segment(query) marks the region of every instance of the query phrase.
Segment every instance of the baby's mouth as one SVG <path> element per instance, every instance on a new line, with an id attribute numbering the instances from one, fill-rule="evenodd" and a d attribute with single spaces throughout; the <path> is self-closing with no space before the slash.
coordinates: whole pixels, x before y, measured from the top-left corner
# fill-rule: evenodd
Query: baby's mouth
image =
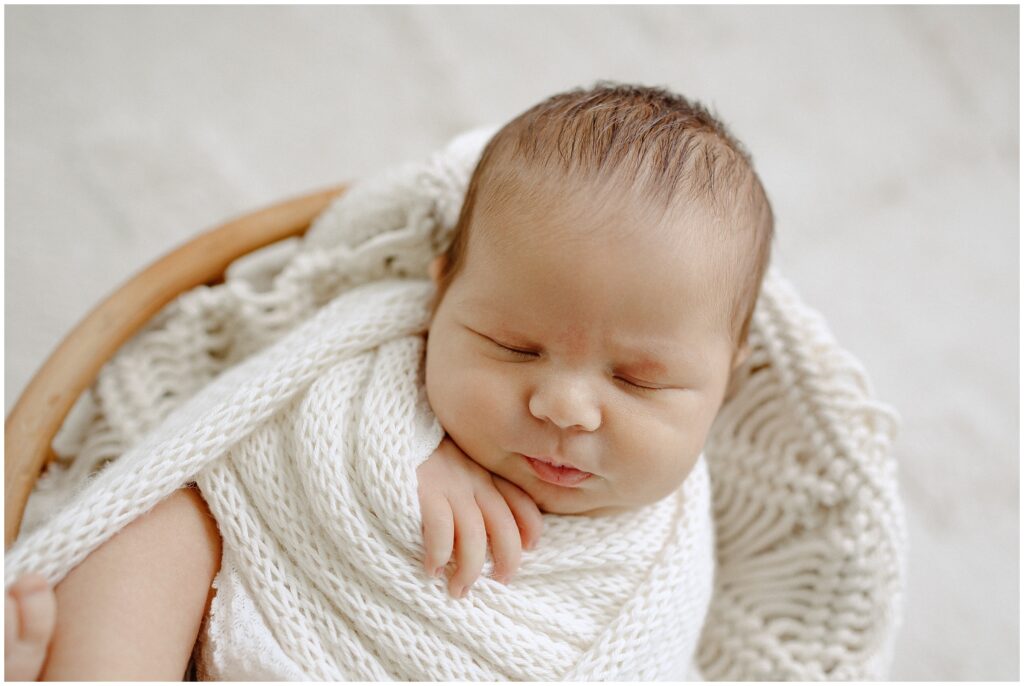
<path id="1" fill-rule="evenodd" d="M 548 458 L 536 458 L 523 455 L 525 460 L 537 477 L 546 482 L 551 484 L 569 488 L 578 486 L 594 474 L 568 466 L 557 466 Z"/>

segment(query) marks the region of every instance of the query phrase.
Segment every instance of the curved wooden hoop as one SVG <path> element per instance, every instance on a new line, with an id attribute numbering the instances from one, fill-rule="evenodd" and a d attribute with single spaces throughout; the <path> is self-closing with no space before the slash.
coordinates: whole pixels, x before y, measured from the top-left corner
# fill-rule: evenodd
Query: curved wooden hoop
<path id="1" fill-rule="evenodd" d="M 157 312 L 181 293 L 196 286 L 219 280 L 229 264 L 240 256 L 280 240 L 303 234 L 313 220 L 333 200 L 345 191 L 346 186 L 337 186 L 277 204 L 238 218 L 202 234 L 156 261 L 121 286 L 82 319 L 41 366 L 21 395 L 5 421 L 5 550 L 15 541 L 29 494 L 42 469 L 52 456 L 50 445 L 71 407 L 85 389 L 93 383 L 103 364 Z"/>

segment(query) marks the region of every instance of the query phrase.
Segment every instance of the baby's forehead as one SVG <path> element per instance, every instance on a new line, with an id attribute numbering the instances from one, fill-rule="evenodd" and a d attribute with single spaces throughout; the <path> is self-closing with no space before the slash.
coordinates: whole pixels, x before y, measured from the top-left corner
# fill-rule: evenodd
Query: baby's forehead
<path id="1" fill-rule="evenodd" d="M 680 191 L 670 203 L 637 183 L 610 175 L 569 176 L 538 170 L 514 168 L 512 173 L 495 176 L 481 184 L 469 234 L 479 234 L 502 245 L 518 240 L 544 243 L 554 250 L 571 249 L 575 243 L 586 242 L 614 251 L 648 245 L 659 251 L 713 254 L 725 247 L 732 232 L 724 230 L 712 206 L 699 197 Z"/>
<path id="2" fill-rule="evenodd" d="M 561 288 L 559 281 L 572 281 L 585 272 L 596 285 L 606 274 L 623 271 L 630 280 L 667 284 L 683 273 L 691 287 L 690 292 L 727 313 L 742 282 L 740 275 L 744 245 L 735 239 L 735 233 L 723 229 L 708 209 L 696 203 L 666 208 L 637 190 L 607 188 L 588 183 L 565 182 L 527 188 L 506 186 L 504 192 L 491 194 L 479 207 L 469 228 L 470 239 L 466 259 L 470 266 L 483 253 L 490 253 L 485 261 L 523 259 L 527 270 L 544 269 L 552 271 L 554 287 Z M 478 274 L 487 280 L 510 278 L 501 271 L 486 268 Z M 620 295 L 597 288 L 587 292 L 589 297 L 615 299 Z"/>
<path id="3" fill-rule="evenodd" d="M 724 278 L 737 261 L 735 241 L 727 240 L 728 234 L 716 227 L 703 211 L 667 211 L 643 197 L 629 198 L 620 194 L 567 191 L 560 189 L 547 195 L 522 197 L 506 196 L 501 203 L 483 207 L 471 223 L 468 259 L 471 263 L 481 249 L 507 260 L 514 255 L 528 255 L 535 259 L 548 255 L 552 259 L 543 261 L 551 268 L 559 266 L 570 277 L 588 263 L 603 266 L 627 262 L 635 268 L 632 276 L 637 279 L 664 278 L 679 270 L 685 270 L 697 277 L 703 276 L 718 286 L 729 284 Z"/>

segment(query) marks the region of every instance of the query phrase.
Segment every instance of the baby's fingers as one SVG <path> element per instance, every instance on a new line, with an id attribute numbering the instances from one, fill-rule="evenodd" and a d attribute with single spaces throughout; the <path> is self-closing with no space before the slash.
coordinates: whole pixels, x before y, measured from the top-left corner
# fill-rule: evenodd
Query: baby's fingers
<path id="1" fill-rule="evenodd" d="M 539 541 L 543 528 L 543 517 L 539 508 L 531 497 L 519 487 L 499 476 L 492 475 L 492 479 L 496 487 L 503 497 L 514 518 L 518 527 L 523 549 L 532 549 Z"/>
<path id="2" fill-rule="evenodd" d="M 421 505 L 425 554 L 424 559 L 424 567 L 427 574 L 433 577 L 440 576 L 452 555 L 455 530 L 452 510 L 447 500 L 441 497 L 426 497 L 421 500 Z"/>
<path id="3" fill-rule="evenodd" d="M 494 563 L 493 578 L 502 583 L 507 583 L 518 568 L 521 559 L 522 543 L 515 519 L 509 507 L 501 493 L 492 488 L 485 492 L 476 494 L 477 500 L 484 519 Z"/>
<path id="4" fill-rule="evenodd" d="M 487 541 L 483 518 L 475 500 L 469 498 L 469 501 L 458 505 L 453 503 L 453 512 L 455 523 L 455 556 L 457 569 L 449 581 L 449 592 L 452 597 L 461 598 L 465 596 L 473 582 L 479 577 L 485 558 Z"/>

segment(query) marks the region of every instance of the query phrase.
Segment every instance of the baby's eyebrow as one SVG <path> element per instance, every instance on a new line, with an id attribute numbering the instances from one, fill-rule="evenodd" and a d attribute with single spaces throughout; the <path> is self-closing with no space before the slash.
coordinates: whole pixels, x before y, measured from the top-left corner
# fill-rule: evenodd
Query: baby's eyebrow
<path id="1" fill-rule="evenodd" d="M 708 366 L 708 359 L 704 352 L 698 347 L 679 342 L 671 342 L 658 339 L 656 343 L 649 344 L 637 342 L 634 346 L 623 343 L 619 350 L 623 360 L 623 367 L 634 370 L 639 374 L 664 374 L 699 370 Z"/>
<path id="2" fill-rule="evenodd" d="M 642 358 L 630 360 L 622 366 L 633 372 L 640 374 L 648 374 L 657 375 L 667 373 L 667 369 L 664 364 L 648 357 L 640 357 Z"/>

